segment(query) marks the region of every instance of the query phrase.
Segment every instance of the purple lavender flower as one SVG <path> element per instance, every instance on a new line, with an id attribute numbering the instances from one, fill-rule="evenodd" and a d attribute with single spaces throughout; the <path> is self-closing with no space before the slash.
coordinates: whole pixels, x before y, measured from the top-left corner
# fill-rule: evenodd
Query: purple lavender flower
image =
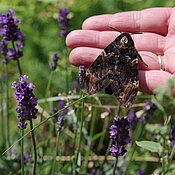
<path id="1" fill-rule="evenodd" d="M 20 24 L 20 21 L 15 17 L 12 16 L 16 13 L 11 9 L 9 10 L 8 10 L 7 14 L 0 14 L 0 35 L 7 41 L 16 41 L 18 40 L 22 42 L 22 44 L 24 40 L 24 36 L 23 34 L 18 27 L 18 24 Z"/>
<path id="2" fill-rule="evenodd" d="M 61 30 L 60 32 L 60 36 L 65 37 L 71 32 L 69 31 Z"/>
<path id="3" fill-rule="evenodd" d="M 8 43 L 5 39 L 2 39 L 0 42 L 0 55 L 5 55 L 7 51 L 7 47 Z"/>
<path id="4" fill-rule="evenodd" d="M 28 82 L 27 83 L 28 76 L 24 75 L 22 75 L 19 80 L 19 84 L 16 83 L 16 81 L 12 83 L 12 88 L 16 88 L 16 93 L 15 93 L 17 101 L 18 101 L 18 105 L 16 109 L 16 110 L 18 114 L 18 120 L 19 122 L 18 127 L 21 129 L 25 129 L 27 124 L 27 120 L 31 121 L 32 119 L 36 119 L 38 110 L 37 110 L 36 106 L 38 102 L 38 97 L 37 99 L 33 93 L 33 91 L 35 87 L 32 83 Z"/>
<path id="5" fill-rule="evenodd" d="M 137 171 L 137 175 L 145 175 L 145 171 L 142 169 L 141 169 Z"/>
<path id="6" fill-rule="evenodd" d="M 145 105 L 143 108 L 143 109 L 144 112 L 148 112 L 152 110 L 156 110 L 154 109 L 156 108 L 154 104 L 151 100 L 146 100 Z"/>
<path id="7" fill-rule="evenodd" d="M 58 57 L 59 59 L 58 53 L 54 53 L 52 56 L 52 59 L 50 64 L 50 68 L 53 72 L 56 68 L 57 66 Z"/>
<path id="8" fill-rule="evenodd" d="M 153 134 L 155 135 L 151 135 L 150 139 L 153 141 L 156 141 L 157 139 L 157 135 Z"/>
<path id="9" fill-rule="evenodd" d="M 11 150 L 11 154 L 16 156 L 17 154 L 17 150 L 18 149 L 14 148 Z"/>
<path id="10" fill-rule="evenodd" d="M 15 13 L 14 11 L 10 9 L 6 14 L 0 14 L 0 35 L 2 39 L 1 38 L 0 45 L 0 54 L 5 56 L 6 61 L 2 61 L 5 63 L 8 63 L 7 58 L 8 55 L 8 58 L 16 60 L 17 59 L 23 56 L 22 47 L 23 49 L 24 43 L 24 35 L 18 27 L 18 26 L 20 23 L 20 21 L 15 17 L 13 17 Z M 10 41 L 14 44 L 14 48 L 8 48 L 8 44 Z M 15 47 L 16 45 L 16 49 Z"/>
<path id="11" fill-rule="evenodd" d="M 79 65 L 79 81 L 81 82 L 82 81 L 85 69 L 85 66 L 81 65 L 80 67 Z"/>
<path id="12" fill-rule="evenodd" d="M 113 124 L 110 128 L 109 135 L 110 133 L 110 138 L 113 142 L 114 144 L 111 146 L 110 151 L 111 155 L 115 157 L 118 157 L 123 155 L 127 152 L 126 147 L 127 144 L 131 142 L 131 140 L 129 134 L 130 123 L 127 118 L 120 118 L 119 116 L 115 116 L 114 119 Z"/>
<path id="13" fill-rule="evenodd" d="M 11 151 L 11 155 L 15 160 L 20 161 L 21 159 L 21 157 L 20 157 L 16 148 L 13 148 Z M 28 152 L 27 151 L 24 155 L 24 164 L 27 164 L 29 161 L 31 157 L 31 154 Z"/>
<path id="14" fill-rule="evenodd" d="M 61 130 L 64 124 L 65 117 L 63 116 L 58 116 L 56 124 L 56 130 L 59 131 Z"/>
<path id="15" fill-rule="evenodd" d="M 27 164 L 29 161 L 31 157 L 31 154 L 27 152 L 24 154 L 24 164 Z"/>
<path id="16" fill-rule="evenodd" d="M 72 84 L 72 88 L 74 92 L 77 92 L 78 90 L 79 85 L 77 81 L 74 81 Z"/>
<path id="17" fill-rule="evenodd" d="M 110 152 L 113 157 L 117 157 L 122 156 L 127 152 L 126 147 L 124 145 L 118 146 L 113 144 L 110 149 Z"/>
<path id="18" fill-rule="evenodd" d="M 69 32 L 68 30 L 67 32 L 67 29 L 70 25 L 70 21 L 68 17 L 69 11 L 67 8 L 63 8 L 59 10 L 58 17 L 59 26 L 61 30 L 60 32 L 60 36 L 66 37 Z"/>
<path id="19" fill-rule="evenodd" d="M 132 128 L 133 130 L 136 120 L 136 116 L 135 109 L 131 109 L 128 114 L 127 117 L 128 120 L 130 124 L 130 128 Z"/>
<path id="20" fill-rule="evenodd" d="M 58 110 L 60 110 L 64 108 L 65 108 L 66 104 L 66 101 L 64 100 L 59 100 L 58 103 Z M 67 108 L 65 109 L 59 113 L 59 116 L 64 116 L 68 113 L 68 109 Z"/>
<path id="21" fill-rule="evenodd" d="M 61 130 L 64 124 L 65 119 L 65 115 L 68 113 L 68 109 L 67 108 L 57 114 L 54 119 L 55 123 L 56 130 L 59 131 Z M 66 104 L 66 101 L 64 100 L 59 100 L 57 106 L 58 104 L 58 108 L 54 110 L 53 109 L 53 113 L 55 113 L 64 108 L 65 108 Z"/>
<path id="22" fill-rule="evenodd" d="M 152 101 L 150 100 L 146 100 L 145 104 L 143 108 L 144 114 L 143 115 L 139 120 L 140 123 L 144 123 L 145 121 L 149 119 L 156 109 L 156 107 Z"/>

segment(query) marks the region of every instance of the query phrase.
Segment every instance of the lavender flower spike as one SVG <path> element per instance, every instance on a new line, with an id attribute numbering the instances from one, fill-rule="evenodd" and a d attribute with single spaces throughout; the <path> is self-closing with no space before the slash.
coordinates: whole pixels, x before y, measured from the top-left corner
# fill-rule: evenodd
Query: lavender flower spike
<path id="1" fill-rule="evenodd" d="M 66 37 L 69 32 L 67 29 L 70 25 L 70 21 L 68 17 L 69 11 L 67 8 L 61 8 L 59 11 L 58 15 L 58 19 L 60 30 L 61 28 L 60 35 L 61 36 Z"/>
<path id="2" fill-rule="evenodd" d="M 129 135 L 130 123 L 127 118 L 120 118 L 119 116 L 115 116 L 114 119 L 113 124 L 110 128 L 109 134 L 110 132 L 110 138 L 113 142 L 113 143 L 110 149 L 110 152 L 112 156 L 117 157 L 122 156 L 127 152 L 126 147 L 127 144 L 130 143 L 131 140 Z"/>
<path id="3" fill-rule="evenodd" d="M 16 109 L 16 110 L 18 114 L 18 127 L 21 129 L 25 129 L 27 125 L 27 120 L 31 121 L 32 119 L 36 119 L 38 110 L 37 110 L 36 106 L 38 103 L 38 98 L 36 98 L 33 92 L 33 91 L 35 87 L 32 83 L 28 82 L 27 81 L 28 77 L 28 76 L 24 75 L 20 76 L 20 77 L 18 85 L 15 80 L 12 84 L 12 88 L 14 88 L 16 89 L 16 93 L 15 93 L 17 101 L 18 101 L 18 105 Z"/>
<path id="4" fill-rule="evenodd" d="M 15 12 L 11 9 L 10 8 L 6 14 L 4 14 L 0 13 L 0 39 L 1 37 L 0 44 L 0 54 L 4 56 L 5 58 L 6 59 L 2 61 L 5 63 L 8 63 L 8 61 L 6 60 L 11 59 L 16 60 L 21 57 L 23 56 L 22 47 L 23 49 L 24 43 L 24 34 L 23 34 L 18 26 L 20 24 L 20 20 L 19 20 L 15 17 L 14 16 Z M 8 45 L 9 42 L 11 42 L 15 45 L 14 46 L 13 48 L 9 48 Z"/>
<path id="5" fill-rule="evenodd" d="M 79 66 L 79 81 L 81 82 L 82 81 L 85 69 L 85 67 L 86 66 L 83 65 Z"/>
<path id="6" fill-rule="evenodd" d="M 58 57 L 59 59 L 58 53 L 54 53 L 52 56 L 52 59 L 50 64 L 50 68 L 53 72 L 56 68 L 57 66 Z"/>

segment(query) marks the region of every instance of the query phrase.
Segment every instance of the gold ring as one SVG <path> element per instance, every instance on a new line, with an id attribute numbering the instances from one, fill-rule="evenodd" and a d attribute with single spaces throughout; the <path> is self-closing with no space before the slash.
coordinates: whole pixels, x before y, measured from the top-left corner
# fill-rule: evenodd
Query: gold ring
<path id="1" fill-rule="evenodd" d="M 163 65 L 163 61 L 161 56 L 159 54 L 158 57 L 158 62 L 160 66 L 160 70 L 164 70 Z"/>

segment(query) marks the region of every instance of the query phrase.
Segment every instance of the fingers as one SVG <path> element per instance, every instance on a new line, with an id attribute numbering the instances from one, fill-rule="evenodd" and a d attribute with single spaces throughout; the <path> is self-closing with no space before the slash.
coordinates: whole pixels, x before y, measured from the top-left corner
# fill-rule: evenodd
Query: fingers
<path id="1" fill-rule="evenodd" d="M 66 41 L 67 45 L 72 48 L 79 47 L 90 47 L 99 48 L 103 49 L 113 41 L 119 34 L 118 32 L 114 31 L 106 31 L 102 32 L 89 30 L 77 30 L 72 32 L 67 36 Z M 162 36 L 157 34 L 149 33 L 144 33 L 142 34 L 133 34 L 132 37 L 135 43 L 137 50 L 142 51 L 147 51 L 152 52 L 158 55 L 162 55 L 165 41 L 165 38 Z"/>
<path id="2" fill-rule="evenodd" d="M 173 8 L 171 16 L 169 20 L 169 25 L 168 32 L 169 30 L 168 34 L 170 35 L 174 35 L 175 33 L 175 8 Z"/>
<path id="3" fill-rule="evenodd" d="M 172 74 L 169 73 L 164 71 L 158 70 L 153 70 L 149 71 L 139 71 L 139 79 L 140 85 L 139 90 L 144 92 L 151 93 L 157 88 L 160 87 L 167 87 L 167 81 L 172 78 Z"/>
<path id="4" fill-rule="evenodd" d="M 170 35 L 166 37 L 165 52 L 163 57 L 162 55 L 163 66 L 165 70 L 173 74 L 175 73 L 175 33 L 174 35 Z"/>
<path id="5" fill-rule="evenodd" d="M 169 73 L 164 71 L 158 70 L 153 70 L 159 67 L 158 63 L 156 62 L 154 62 L 150 59 L 154 59 L 155 55 L 151 53 L 143 52 L 142 51 L 141 55 L 143 59 L 146 63 L 150 61 L 151 63 L 147 69 L 154 69 L 152 70 L 140 70 L 139 73 L 139 79 L 140 85 L 139 90 L 144 92 L 151 93 L 153 92 L 153 90 L 161 86 L 166 88 L 167 82 L 171 77 L 172 79 L 172 74 Z M 73 64 L 77 66 L 81 65 L 85 65 L 86 67 L 90 66 L 95 59 L 101 52 L 103 50 L 99 49 L 89 48 L 84 47 L 86 48 L 79 48 L 73 49 L 73 50 L 70 55 L 70 60 Z M 143 68 L 143 63 L 139 66 Z"/>
<path id="6" fill-rule="evenodd" d="M 86 47 L 80 47 L 73 49 L 70 54 L 70 61 L 73 65 L 78 66 L 83 65 L 87 67 L 89 67 L 103 50 L 101 49 Z M 158 63 L 157 56 L 155 54 L 148 52 L 140 52 L 140 54 L 143 60 L 148 66 L 147 68 L 144 64 L 144 63 L 139 60 L 139 69 L 142 70 L 158 70 L 160 69 L 160 65 Z"/>
<path id="7" fill-rule="evenodd" d="M 83 29 L 94 30 L 110 30 L 109 26 L 110 27 L 112 27 L 123 32 L 123 31 L 132 32 L 151 32 L 163 35 L 165 36 L 167 34 L 168 28 L 168 21 L 170 17 L 172 10 L 172 8 L 149 8 L 151 9 L 147 9 L 140 11 L 133 11 L 127 12 L 117 13 L 113 15 L 102 15 L 91 17 L 84 21 L 83 25 Z"/>
<path id="8" fill-rule="evenodd" d="M 97 57 L 102 51 L 102 49 L 91 48 L 87 47 L 80 47 L 73 49 L 71 52 L 69 57 L 70 63 L 76 66 L 84 65 L 85 67 L 89 67 L 94 61 Z"/>
<path id="9" fill-rule="evenodd" d="M 162 56 L 163 68 L 167 71 L 173 74 L 175 74 L 175 47 L 173 48 L 171 48 L 173 49 L 166 54 L 167 55 Z"/>

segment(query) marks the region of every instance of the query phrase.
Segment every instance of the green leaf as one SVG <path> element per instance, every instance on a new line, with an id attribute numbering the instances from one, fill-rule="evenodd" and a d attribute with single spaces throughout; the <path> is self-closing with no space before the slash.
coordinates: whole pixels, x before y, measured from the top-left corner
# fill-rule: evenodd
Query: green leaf
<path id="1" fill-rule="evenodd" d="M 150 141 L 136 141 L 137 146 L 138 146 L 144 149 L 148 150 L 152 152 L 158 152 L 158 153 L 162 152 L 163 149 L 161 145 L 159 144 L 161 143 Z"/>
<path id="2" fill-rule="evenodd" d="M 106 130 L 105 130 L 101 132 L 97 134 L 96 134 L 92 137 L 92 141 L 94 141 L 103 136 L 106 132 Z"/>

